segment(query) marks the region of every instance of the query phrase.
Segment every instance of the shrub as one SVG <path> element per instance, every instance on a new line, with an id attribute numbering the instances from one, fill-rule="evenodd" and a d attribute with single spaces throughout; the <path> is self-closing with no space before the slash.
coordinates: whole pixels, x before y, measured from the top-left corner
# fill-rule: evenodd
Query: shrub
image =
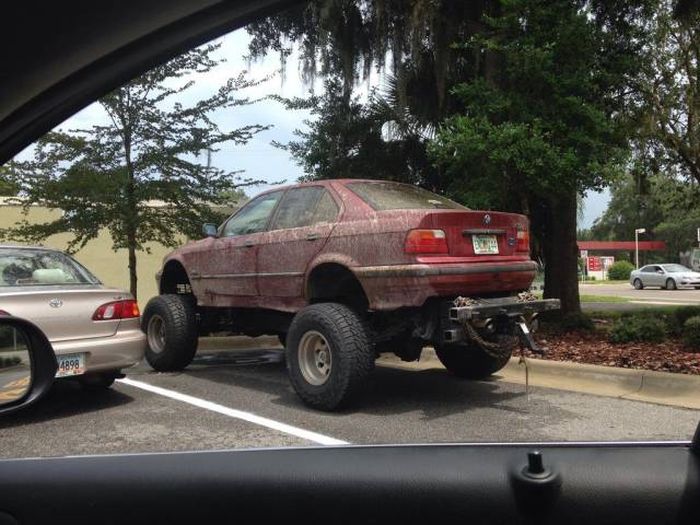
<path id="1" fill-rule="evenodd" d="M 696 350 L 700 350 L 700 316 L 695 316 L 687 319 L 683 325 L 683 340 L 685 345 Z"/>
<path id="2" fill-rule="evenodd" d="M 623 343 L 635 341 L 642 342 L 658 342 L 663 341 L 666 337 L 666 325 L 662 319 L 645 316 L 631 316 L 626 318 L 621 318 L 615 322 L 609 333 L 609 340 L 614 343 Z"/>
<path id="3" fill-rule="evenodd" d="M 629 280 L 631 271 L 635 270 L 633 265 L 629 262 L 625 261 L 617 261 L 608 269 L 608 278 L 612 280 Z"/>
<path id="4" fill-rule="evenodd" d="M 668 332 L 674 335 L 678 336 L 682 335 L 685 322 L 691 317 L 700 316 L 700 307 L 696 306 L 681 306 L 665 314 L 665 317 L 667 322 Z"/>

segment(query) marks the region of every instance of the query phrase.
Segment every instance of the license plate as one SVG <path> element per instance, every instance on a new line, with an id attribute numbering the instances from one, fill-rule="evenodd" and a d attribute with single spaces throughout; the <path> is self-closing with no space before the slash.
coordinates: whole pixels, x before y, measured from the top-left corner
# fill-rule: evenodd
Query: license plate
<path id="1" fill-rule="evenodd" d="M 497 254 L 499 253 L 497 237 L 496 235 L 473 235 L 472 238 L 474 253 L 478 255 L 481 254 Z"/>
<path id="2" fill-rule="evenodd" d="M 56 377 L 64 377 L 85 374 L 85 353 L 77 353 L 75 354 L 66 354 L 57 356 L 58 366 Z"/>

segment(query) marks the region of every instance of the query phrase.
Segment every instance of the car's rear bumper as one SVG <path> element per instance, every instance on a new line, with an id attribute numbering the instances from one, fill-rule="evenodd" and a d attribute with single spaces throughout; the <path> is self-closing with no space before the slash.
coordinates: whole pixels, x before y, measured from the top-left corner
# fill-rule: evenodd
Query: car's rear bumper
<path id="1" fill-rule="evenodd" d="M 143 357 L 146 346 L 146 336 L 138 327 L 128 327 L 130 328 L 118 330 L 113 336 L 52 342 L 55 353 L 59 355 L 78 353 L 86 353 L 86 373 L 106 371 L 115 371 L 130 367 L 140 362 Z"/>
<path id="2" fill-rule="evenodd" d="M 415 264 L 357 267 L 353 268 L 367 295 L 372 309 L 379 310 L 392 309 L 409 306 L 421 306 L 429 297 L 454 296 L 459 295 L 468 296 L 527 289 L 536 275 L 537 265 L 534 261 L 509 261 L 501 262 L 454 264 Z"/>

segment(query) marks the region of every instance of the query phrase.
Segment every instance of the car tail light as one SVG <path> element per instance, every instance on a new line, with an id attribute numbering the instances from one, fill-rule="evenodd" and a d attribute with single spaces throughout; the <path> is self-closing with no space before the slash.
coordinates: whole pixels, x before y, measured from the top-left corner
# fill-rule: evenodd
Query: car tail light
<path id="1" fill-rule="evenodd" d="M 415 229 L 408 232 L 405 243 L 405 253 L 414 254 L 444 254 L 448 253 L 448 246 L 446 236 L 444 230 L 434 229 Z"/>
<path id="2" fill-rule="evenodd" d="M 92 318 L 94 320 L 113 320 L 120 319 L 135 318 L 140 316 L 140 311 L 136 300 L 130 299 L 132 300 L 125 300 L 112 302 L 104 304 L 97 308 Z"/>
<path id="3" fill-rule="evenodd" d="M 530 248 L 530 236 L 528 230 L 518 230 L 517 233 L 517 244 L 516 251 L 521 252 L 529 252 Z"/>

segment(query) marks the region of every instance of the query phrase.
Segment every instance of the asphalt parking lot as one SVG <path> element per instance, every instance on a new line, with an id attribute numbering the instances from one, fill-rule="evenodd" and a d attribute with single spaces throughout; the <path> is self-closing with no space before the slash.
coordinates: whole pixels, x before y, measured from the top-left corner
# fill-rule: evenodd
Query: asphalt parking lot
<path id="1" fill-rule="evenodd" d="M 44 400 L 26 411 L 0 419 L 0 458 L 242 448 L 387 443 L 498 441 L 656 440 L 688 440 L 700 418 L 699 411 L 541 388 L 530 388 L 529 396 L 522 385 L 495 381 L 468 382 L 451 377 L 444 369 L 406 370 L 379 365 L 356 404 L 340 413 L 323 413 L 304 408 L 288 384 L 282 353 L 278 347 L 202 352 L 184 373 L 155 373 L 144 364 L 132 370 L 126 380 L 105 391 L 86 391 L 73 382 L 59 382 Z"/>

